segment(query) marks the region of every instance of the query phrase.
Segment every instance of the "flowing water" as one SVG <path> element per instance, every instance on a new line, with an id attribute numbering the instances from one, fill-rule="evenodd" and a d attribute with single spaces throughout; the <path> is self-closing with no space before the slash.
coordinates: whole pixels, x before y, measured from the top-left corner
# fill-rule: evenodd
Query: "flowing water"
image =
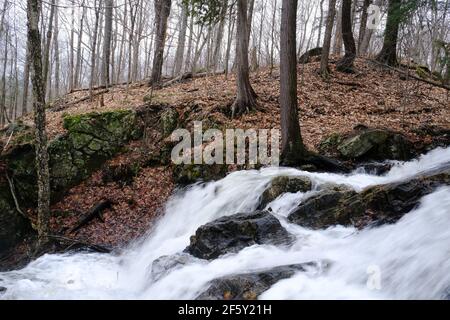
<path id="1" fill-rule="evenodd" d="M 169 270 L 156 281 L 150 275 L 152 262 L 159 257 L 179 253 L 189 244 L 189 239 L 199 226 L 223 216 L 252 211 L 257 207 L 259 197 L 273 177 L 280 175 L 305 175 L 311 177 L 315 191 L 323 184 L 329 182 L 346 184 L 359 191 L 368 186 L 398 181 L 450 164 L 450 148 L 435 150 L 411 162 L 398 163 L 384 176 L 375 176 L 359 170 L 347 175 L 323 173 L 310 173 L 288 168 L 269 168 L 258 171 L 246 171 L 236 172 L 217 182 L 195 185 L 174 195 L 166 206 L 165 214 L 147 235 L 118 254 L 73 253 L 45 255 L 32 262 L 22 270 L 0 273 L 0 285 L 7 288 L 0 299 L 192 299 L 208 287 L 208 281 L 221 276 L 254 271 L 284 265 L 315 261 L 327 261 L 328 267 L 321 272 L 314 270 L 299 273 L 288 279 L 280 280 L 259 298 L 267 299 L 440 299 L 450 295 L 450 186 L 444 186 L 422 199 L 420 207 L 412 211 L 395 224 L 359 231 L 353 228 L 339 226 L 317 231 L 309 230 L 287 222 L 286 217 L 309 193 L 285 194 L 270 204 L 274 214 L 288 231 L 296 237 L 295 243 L 288 248 L 265 245 L 256 245 L 209 262 L 196 259 L 184 266 Z"/>

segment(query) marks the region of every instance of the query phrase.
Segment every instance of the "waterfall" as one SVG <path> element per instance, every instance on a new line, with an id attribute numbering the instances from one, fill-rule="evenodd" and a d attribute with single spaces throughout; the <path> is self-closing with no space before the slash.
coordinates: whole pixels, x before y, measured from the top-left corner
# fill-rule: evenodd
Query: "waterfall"
<path id="1" fill-rule="evenodd" d="M 288 231 L 295 237 L 296 241 L 288 248 L 269 245 L 255 245 L 211 261 L 195 259 L 180 267 L 170 270 L 157 280 L 151 277 L 152 262 L 161 256 L 172 255 L 183 251 L 198 227 L 215 219 L 240 212 L 250 212 L 256 209 L 260 197 L 272 178 L 280 175 L 307 176 L 313 181 L 313 192 L 323 184 L 331 182 L 347 185 L 358 191 L 370 186 L 404 180 L 418 174 L 450 165 L 450 148 L 444 149 L 440 148 L 409 162 L 396 162 L 390 171 L 380 177 L 358 170 L 350 174 L 312 173 L 289 168 L 266 168 L 259 170 L 233 172 L 222 180 L 205 184 L 197 184 L 176 192 L 166 204 L 165 213 L 146 235 L 118 253 L 107 254 L 85 253 L 47 254 L 32 262 L 23 269 L 0 273 L 0 285 L 7 288 L 0 299 L 193 299 L 208 287 L 208 282 L 221 276 L 249 272 L 277 266 L 315 261 L 326 261 L 330 265 L 322 271 L 300 272 L 292 277 L 278 282 L 261 295 L 262 299 L 441 299 L 450 286 L 450 186 L 444 186 L 422 199 L 421 205 L 394 224 L 360 230 L 350 227 L 337 226 L 322 230 L 311 230 L 289 223 L 286 218 L 290 211 L 305 199 L 309 193 L 284 194 L 270 204 L 274 214 Z"/>

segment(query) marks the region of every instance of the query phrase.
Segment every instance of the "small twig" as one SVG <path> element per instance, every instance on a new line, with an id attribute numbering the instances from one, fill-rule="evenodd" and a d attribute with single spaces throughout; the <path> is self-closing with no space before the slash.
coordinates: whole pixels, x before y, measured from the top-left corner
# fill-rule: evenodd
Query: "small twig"
<path id="1" fill-rule="evenodd" d="M 21 215 L 27 219 L 29 219 L 29 217 L 22 211 L 18 202 L 18 200 L 15 193 L 14 189 L 14 185 L 12 180 L 9 176 L 7 172 L 6 173 L 6 178 L 7 178 L 10 189 L 15 205 L 16 209 Z"/>

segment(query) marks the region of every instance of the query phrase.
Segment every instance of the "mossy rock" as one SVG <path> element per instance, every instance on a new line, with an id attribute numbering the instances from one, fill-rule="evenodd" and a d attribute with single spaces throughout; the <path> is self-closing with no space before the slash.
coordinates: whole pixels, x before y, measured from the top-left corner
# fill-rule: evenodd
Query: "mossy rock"
<path id="1" fill-rule="evenodd" d="M 174 178 L 175 182 L 182 185 L 186 185 L 201 181 L 205 182 L 222 179 L 226 174 L 228 169 L 226 165 L 222 165 L 218 164 L 210 165 L 203 164 L 201 165 L 179 165 L 175 166 L 173 173 Z"/>
<path id="2" fill-rule="evenodd" d="M 92 172 L 100 167 L 107 160 L 122 150 L 125 144 L 135 137 L 136 127 L 136 117 L 134 112 L 129 110 L 120 110 L 102 113 L 92 113 L 77 115 L 67 115 L 62 119 L 67 132 L 51 140 L 48 146 L 50 179 L 52 202 L 58 201 L 69 189 L 89 177 Z M 23 209 L 37 206 L 37 181 L 35 165 L 35 154 L 33 141 L 27 141 L 20 144 L 13 144 L 9 150 L 2 155 L 2 159 L 6 164 L 8 173 L 14 184 L 16 195 Z M 21 223 L 12 201 L 7 181 L 1 181 L 0 186 L 0 228 L 5 230 L 9 228 L 20 235 L 29 226 L 29 222 Z M 0 230 L 0 246 L 6 246 L 14 242 L 17 238 Z"/>
<path id="3" fill-rule="evenodd" d="M 388 130 L 376 129 L 369 129 L 361 132 L 354 136 L 347 139 L 340 144 L 337 149 L 342 157 L 346 159 L 379 160 L 409 160 L 413 155 L 413 145 L 407 138 L 400 134 Z"/>
<path id="4" fill-rule="evenodd" d="M 171 107 L 166 107 L 162 112 L 160 117 L 161 121 L 163 137 L 166 137 L 171 135 L 174 130 L 178 127 L 179 119 L 179 114 L 176 109 Z"/>
<path id="5" fill-rule="evenodd" d="M 328 155 L 335 156 L 337 152 L 336 153 L 337 148 L 339 145 L 345 138 L 342 134 L 338 133 L 332 133 L 324 138 L 319 144 L 318 147 L 318 151 L 322 154 Z"/>

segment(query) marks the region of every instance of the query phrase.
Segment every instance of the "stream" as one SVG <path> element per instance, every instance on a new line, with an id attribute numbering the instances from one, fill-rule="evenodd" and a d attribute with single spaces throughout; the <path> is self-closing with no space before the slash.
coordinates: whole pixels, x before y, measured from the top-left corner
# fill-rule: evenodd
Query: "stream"
<path id="1" fill-rule="evenodd" d="M 295 237 L 294 243 L 287 248 L 270 245 L 255 245 L 210 261 L 195 259 L 179 267 L 167 270 L 155 280 L 151 274 L 152 262 L 160 257 L 182 252 L 199 226 L 221 217 L 241 212 L 250 212 L 256 210 L 261 195 L 273 177 L 282 175 L 307 176 L 313 181 L 313 192 L 328 182 L 346 184 L 359 192 L 369 186 L 385 184 L 410 178 L 419 173 L 437 169 L 450 164 L 450 148 L 440 148 L 409 162 L 396 162 L 390 171 L 380 177 L 360 169 L 348 174 L 312 173 L 289 168 L 266 168 L 259 170 L 233 172 L 222 180 L 205 184 L 197 184 L 176 192 L 166 204 L 165 213 L 147 234 L 119 252 L 110 254 L 85 253 L 47 254 L 32 262 L 23 269 L 0 273 L 0 286 L 7 290 L 0 294 L 0 299 L 194 299 L 207 288 L 210 281 L 219 277 L 267 269 L 283 265 L 327 261 L 328 267 L 322 271 L 316 269 L 298 273 L 290 278 L 279 281 L 261 295 L 261 299 L 449 299 L 450 292 L 450 186 L 444 186 L 423 198 L 419 206 L 394 224 L 360 230 L 350 227 L 336 226 L 323 230 L 311 230 L 288 222 L 286 218 L 310 193 L 284 194 L 268 205 L 286 230 Z"/>

